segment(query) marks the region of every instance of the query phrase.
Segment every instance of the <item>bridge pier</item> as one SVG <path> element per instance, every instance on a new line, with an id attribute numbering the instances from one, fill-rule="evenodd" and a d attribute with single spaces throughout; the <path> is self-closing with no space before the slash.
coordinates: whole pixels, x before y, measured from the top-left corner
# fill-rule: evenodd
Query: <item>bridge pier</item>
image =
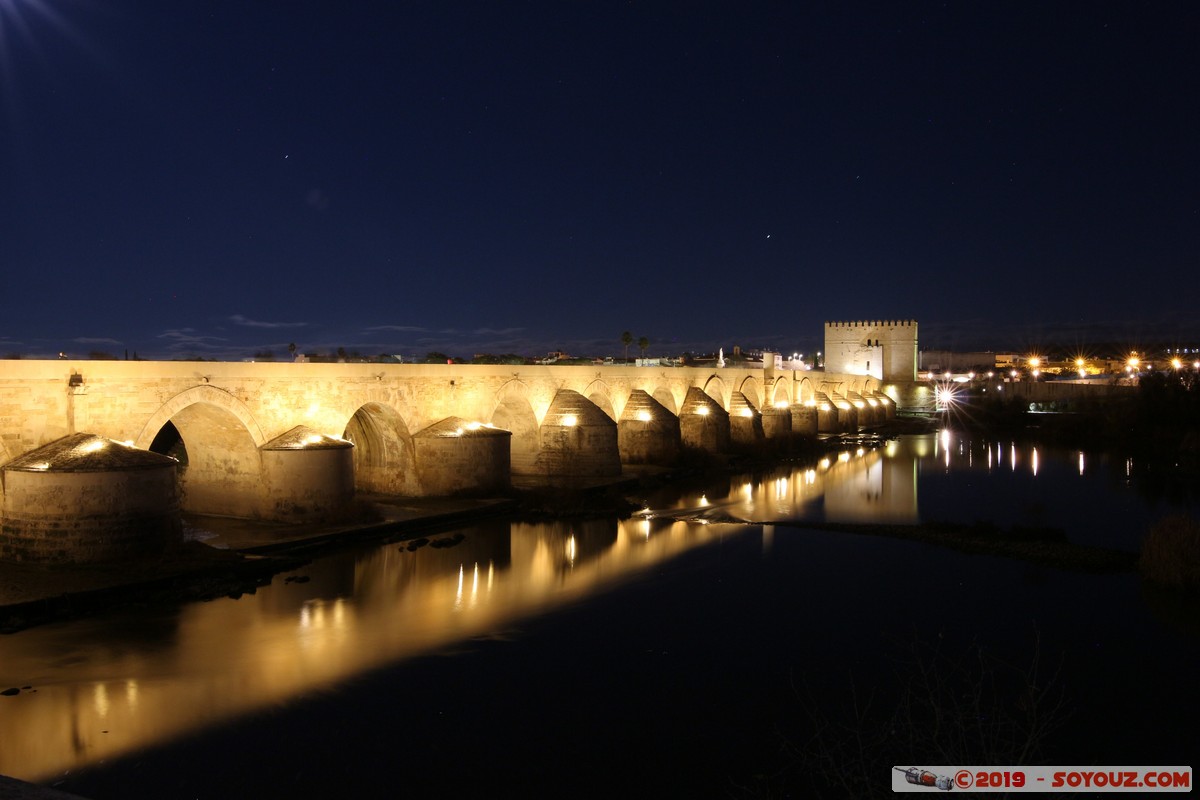
<path id="1" fill-rule="evenodd" d="M 422 495 L 439 496 L 507 490 L 511 484 L 510 459 L 511 432 L 475 422 L 469 422 L 457 417 L 449 417 L 418 432 L 413 438 Z"/>
<path id="2" fill-rule="evenodd" d="M 304 426 L 298 426 L 262 446 L 261 451 L 264 497 L 260 516 L 275 521 L 297 521 L 304 520 L 327 521 L 344 517 L 351 507 L 355 492 L 353 445 L 346 440 L 324 435 Z"/>
<path id="3" fill-rule="evenodd" d="M 767 406 L 762 409 L 762 422 L 764 437 L 768 439 L 785 439 L 791 436 L 793 431 L 792 424 L 793 420 L 791 410 L 786 407 Z"/>
<path id="4" fill-rule="evenodd" d="M 820 430 L 820 412 L 817 400 L 811 400 L 804 403 L 797 403 L 792 405 L 789 410 L 793 435 L 812 439 L 816 438 Z"/>
<path id="5" fill-rule="evenodd" d="M 539 473 L 551 476 L 591 477 L 612 477 L 621 475 L 621 465 L 617 442 L 617 424 L 593 403 L 576 391 L 563 389 L 557 392 L 538 431 L 539 451 L 537 459 Z"/>
<path id="6" fill-rule="evenodd" d="M 618 423 L 618 450 L 623 464 L 653 464 L 668 465 L 674 462 L 678 456 L 681 439 L 679 418 L 643 390 L 638 389 L 631 392 Z"/>
<path id="7" fill-rule="evenodd" d="M 2 470 L 4 492 L 0 506 L 0 560 L 48 563 L 88 563 L 159 552 L 182 541 L 182 531 L 177 490 L 175 460 L 87 433 L 74 433 L 11 460 Z"/>
<path id="8" fill-rule="evenodd" d="M 680 414 L 680 423 L 681 437 L 683 445 L 718 454 L 728 452 L 730 439 L 729 413 L 699 387 L 690 387 L 687 392 Z"/>
<path id="9" fill-rule="evenodd" d="M 765 437 L 762 416 L 747 398 L 740 391 L 734 391 L 731 396 L 729 413 L 730 437 L 733 444 L 744 446 L 753 446 L 761 443 Z"/>

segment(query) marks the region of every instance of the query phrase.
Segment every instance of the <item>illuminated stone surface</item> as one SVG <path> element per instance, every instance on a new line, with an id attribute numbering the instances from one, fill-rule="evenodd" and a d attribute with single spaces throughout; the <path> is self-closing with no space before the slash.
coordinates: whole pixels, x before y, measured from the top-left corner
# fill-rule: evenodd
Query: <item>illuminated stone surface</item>
<path id="1" fill-rule="evenodd" d="M 161 551 L 181 539 L 175 460 L 84 432 L 61 438 L 9 462 L 2 470 L 4 487 L 0 558 L 13 561 L 83 563 L 110 560 L 128 555 Z"/>

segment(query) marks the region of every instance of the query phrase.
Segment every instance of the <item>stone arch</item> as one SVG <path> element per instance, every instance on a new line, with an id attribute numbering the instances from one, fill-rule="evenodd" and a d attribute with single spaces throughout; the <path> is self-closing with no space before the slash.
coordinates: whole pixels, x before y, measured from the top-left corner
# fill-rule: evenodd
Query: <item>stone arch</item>
<path id="1" fill-rule="evenodd" d="M 727 398 L 729 393 L 724 381 L 718 376 L 713 375 L 708 378 L 701 390 L 720 405 L 724 409 L 728 408 Z"/>
<path id="2" fill-rule="evenodd" d="M 355 444 L 353 455 L 356 490 L 396 495 L 415 495 L 419 491 L 415 460 L 415 452 L 410 430 L 399 412 L 388 404 L 372 401 L 361 405 L 345 423 L 343 437 Z"/>
<path id="3" fill-rule="evenodd" d="M 809 377 L 803 377 L 800 382 L 797 393 L 794 399 L 794 403 L 802 404 L 816 399 L 817 388 Z"/>
<path id="4" fill-rule="evenodd" d="M 670 388 L 665 386 L 659 386 L 650 393 L 653 398 L 672 413 L 678 416 L 680 406 Z"/>
<path id="5" fill-rule="evenodd" d="M 741 383 L 737 389 L 756 409 L 761 410 L 763 407 L 763 390 L 758 380 L 753 376 L 747 376 Z"/>
<path id="6" fill-rule="evenodd" d="M 171 423 L 183 448 L 184 461 L 179 471 L 181 507 L 190 513 L 251 517 L 262 516 L 264 499 L 260 490 L 262 479 L 262 465 L 259 448 L 266 441 L 261 429 L 246 405 L 226 391 L 210 386 L 196 386 L 184 391 L 167 401 L 148 421 L 134 443 L 138 448 L 152 449 L 158 434 Z"/>
<path id="7" fill-rule="evenodd" d="M 793 401 L 790 395 L 790 381 L 778 378 L 774 382 L 770 390 L 770 401 L 765 405 L 776 406 L 782 403 L 785 407 Z"/>
<path id="8" fill-rule="evenodd" d="M 224 409 L 239 421 L 252 439 L 255 447 L 259 447 L 266 442 L 266 438 L 250 410 L 237 398 L 224 390 L 208 385 L 199 385 L 186 390 L 174 396 L 161 406 L 150 418 L 134 441 L 134 446 L 147 450 L 164 425 L 171 420 L 177 413 L 194 404 L 205 404 Z"/>
<path id="9" fill-rule="evenodd" d="M 844 386 L 845 382 L 840 380 L 826 380 L 821 383 L 819 391 L 820 391 L 828 395 L 841 394 L 844 392 Z"/>
<path id="10" fill-rule="evenodd" d="M 615 422 L 619 419 L 615 410 L 610 387 L 602 381 L 594 379 L 581 394 L 600 409 Z"/>
<path id="11" fill-rule="evenodd" d="M 539 445 L 538 434 L 539 426 L 528 393 L 528 388 L 523 382 L 514 379 L 507 382 L 498 390 L 490 422 L 496 427 L 507 430 L 512 434 L 510 442 L 510 468 L 513 475 L 536 474 Z"/>

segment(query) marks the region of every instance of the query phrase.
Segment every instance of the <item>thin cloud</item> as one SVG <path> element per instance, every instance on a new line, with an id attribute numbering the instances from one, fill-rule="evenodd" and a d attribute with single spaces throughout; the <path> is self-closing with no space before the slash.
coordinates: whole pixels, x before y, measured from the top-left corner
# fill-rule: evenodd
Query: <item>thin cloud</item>
<path id="1" fill-rule="evenodd" d="M 424 327 L 410 326 L 384 325 L 380 326 L 372 326 L 365 329 L 366 332 L 403 332 L 424 333 L 429 332 L 429 329 Z"/>
<path id="2" fill-rule="evenodd" d="M 71 340 L 72 341 L 79 344 L 121 344 L 121 341 L 116 339 L 99 337 L 78 337 Z"/>
<path id="3" fill-rule="evenodd" d="M 185 328 L 181 329 L 169 329 L 159 334 L 157 338 L 170 341 L 169 347 L 174 350 L 193 348 L 214 348 L 221 347 L 229 340 L 220 337 L 199 334 L 193 328 Z"/>
<path id="4" fill-rule="evenodd" d="M 270 329 L 306 327 L 308 323 L 304 322 L 268 322 L 250 319 L 240 314 L 238 315 L 232 315 L 229 319 L 235 324 L 246 327 Z"/>

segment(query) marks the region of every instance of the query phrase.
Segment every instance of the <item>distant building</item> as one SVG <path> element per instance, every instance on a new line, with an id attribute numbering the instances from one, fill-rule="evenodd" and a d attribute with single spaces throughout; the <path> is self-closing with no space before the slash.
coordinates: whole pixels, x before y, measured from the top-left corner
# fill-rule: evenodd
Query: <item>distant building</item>
<path id="1" fill-rule="evenodd" d="M 991 351 L 969 351 L 923 350 L 919 352 L 918 371 L 964 373 L 969 371 L 984 372 L 998 368 L 1007 368 L 1001 365 L 1001 356 Z M 1011 365 L 1014 356 L 1005 353 L 1006 364 Z"/>

